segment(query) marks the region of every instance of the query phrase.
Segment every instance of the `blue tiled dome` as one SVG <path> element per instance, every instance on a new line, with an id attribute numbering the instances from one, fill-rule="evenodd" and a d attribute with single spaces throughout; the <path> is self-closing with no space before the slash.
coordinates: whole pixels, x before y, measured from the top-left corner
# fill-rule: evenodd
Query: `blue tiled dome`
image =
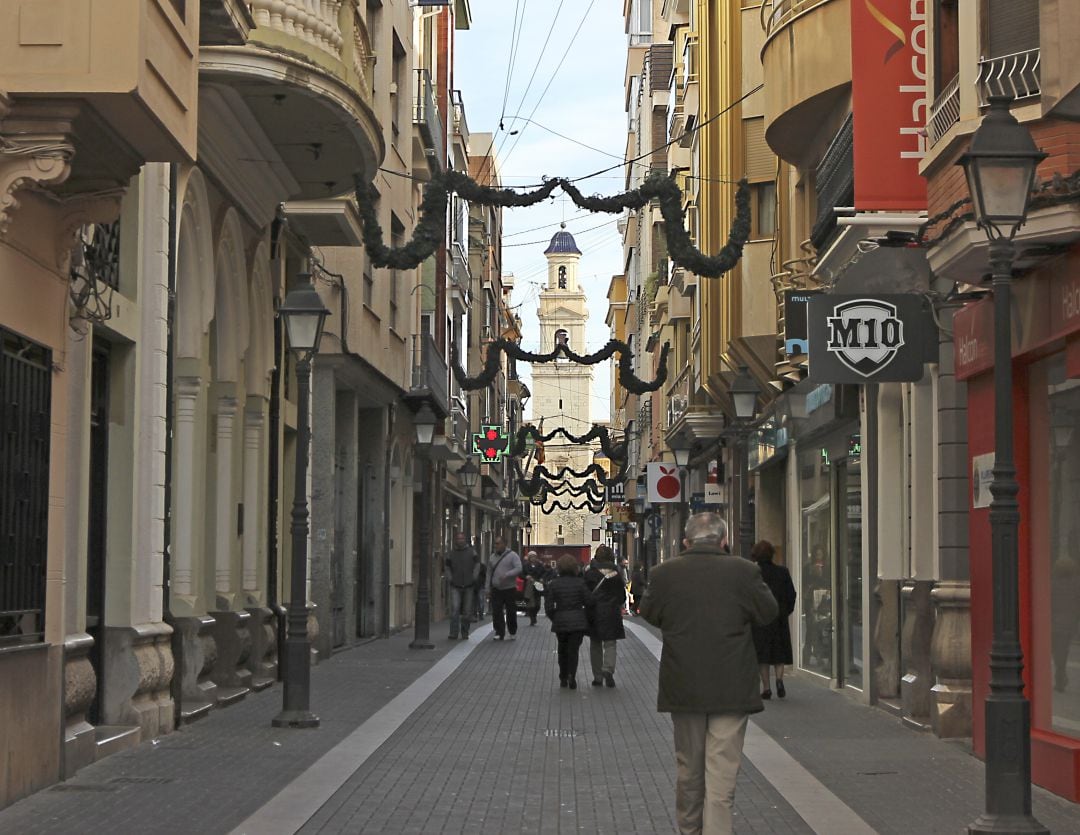
<path id="1" fill-rule="evenodd" d="M 582 254 L 578 247 L 572 234 L 565 230 L 565 223 L 559 231 L 555 233 L 550 242 L 548 247 L 543 254 Z"/>

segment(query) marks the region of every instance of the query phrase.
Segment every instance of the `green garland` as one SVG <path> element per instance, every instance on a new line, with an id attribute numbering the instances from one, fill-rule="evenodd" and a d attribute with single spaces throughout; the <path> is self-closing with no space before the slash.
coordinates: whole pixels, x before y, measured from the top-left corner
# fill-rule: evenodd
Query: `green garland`
<path id="1" fill-rule="evenodd" d="M 542 434 L 532 423 L 522 426 L 518 431 L 516 437 L 511 446 L 510 455 L 525 456 L 527 442 L 530 437 L 535 441 L 546 443 L 561 435 L 574 444 L 585 444 L 595 439 L 599 439 L 602 450 L 606 457 L 614 461 L 622 461 L 626 459 L 627 445 L 625 441 L 612 442 L 607 427 L 594 424 L 586 434 L 579 436 L 575 436 L 563 427 L 559 427 L 546 434 Z"/>
<path id="2" fill-rule="evenodd" d="M 489 343 L 486 350 L 484 369 L 474 377 L 469 377 L 459 364 L 455 346 L 451 345 L 451 364 L 456 381 L 463 390 L 469 391 L 489 387 L 502 369 L 500 354 L 504 352 L 514 359 L 532 363 L 553 363 L 561 354 L 577 364 L 594 365 L 606 360 L 619 353 L 619 382 L 629 392 L 640 395 L 658 390 L 666 381 L 669 343 L 662 344 L 657 365 L 657 376 L 649 383 L 637 377 L 633 369 L 634 354 L 629 345 L 613 338 L 595 353 L 586 355 L 577 354 L 565 344 L 558 344 L 550 353 L 540 354 L 524 350 L 517 343 L 504 339 L 496 339 Z"/>
<path id="3" fill-rule="evenodd" d="M 738 264 L 751 230 L 750 191 L 746 180 L 739 181 L 735 199 L 736 209 L 727 244 L 715 255 L 706 255 L 694 246 L 684 225 L 682 192 L 672 177 L 656 172 L 649 175 L 639 188 L 611 196 L 586 196 L 567 178 L 552 178 L 533 191 L 523 192 L 480 185 L 463 173 L 451 170 L 436 173 L 425 186 L 419 218 L 409 243 L 397 248 L 386 247 L 375 209 L 377 194 L 373 186 L 358 173 L 354 180 L 358 209 L 362 220 L 364 245 L 373 267 L 402 270 L 413 269 L 433 254 L 444 240 L 448 197 L 452 191 L 471 203 L 507 208 L 530 207 L 551 196 L 556 187 L 561 188 L 577 206 L 591 212 L 619 213 L 627 209 L 640 210 L 652 200 L 658 201 L 663 219 L 668 255 L 672 262 L 701 277 L 718 278 Z"/>

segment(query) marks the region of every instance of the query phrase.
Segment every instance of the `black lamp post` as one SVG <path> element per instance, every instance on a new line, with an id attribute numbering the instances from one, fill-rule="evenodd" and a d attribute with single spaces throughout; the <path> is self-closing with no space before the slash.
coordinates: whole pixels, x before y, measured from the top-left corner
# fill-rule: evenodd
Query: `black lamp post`
<path id="1" fill-rule="evenodd" d="M 680 548 L 685 532 L 686 523 L 689 515 L 689 506 L 690 498 L 687 492 L 687 470 L 691 454 L 692 446 L 690 441 L 680 435 L 668 443 L 674 457 L 675 464 L 679 468 L 680 490 L 680 518 L 679 537 L 676 543 L 676 551 Z"/>
<path id="2" fill-rule="evenodd" d="M 283 701 L 282 711 L 272 719 L 272 726 L 279 727 L 313 728 L 319 725 L 319 718 L 310 711 L 310 640 L 308 635 L 307 578 L 307 543 L 309 531 L 309 512 L 306 493 L 310 436 L 310 420 L 309 411 L 311 362 L 318 349 L 325 320 L 329 313 L 305 271 L 298 276 L 299 282 L 286 296 L 279 309 L 286 328 L 289 346 L 296 359 L 297 397 L 297 433 L 294 496 L 291 519 L 292 552 L 291 561 L 291 591 L 287 614 L 287 637 L 285 643 Z"/>
<path id="3" fill-rule="evenodd" d="M 1037 166 L 1045 158 L 1026 129 L 1010 114 L 1011 97 L 992 96 L 987 114 L 973 136 L 968 152 L 958 161 L 965 169 L 977 224 L 988 235 L 994 306 L 995 461 L 991 486 L 990 520 L 992 541 L 993 635 L 990 656 L 990 691 L 986 699 L 985 724 L 986 759 L 984 812 L 968 829 L 969 833 L 1048 833 L 1031 813 L 1030 705 L 1024 695 L 1023 656 L 1019 634 L 1018 488 L 1013 457 L 1013 395 L 1011 338 L 1011 277 L 1015 252 L 1013 238 L 1025 222 Z"/>
<path id="4" fill-rule="evenodd" d="M 471 508 L 472 492 L 479 479 L 479 470 L 470 456 L 457 472 L 461 482 L 466 491 L 466 508 L 465 533 L 468 544 L 472 545 L 472 523 Z"/>
<path id="5" fill-rule="evenodd" d="M 421 505 L 419 525 L 419 560 L 414 618 L 414 638 L 409 647 L 413 649 L 433 649 L 434 645 L 430 639 L 430 595 L 431 541 L 431 475 L 428 455 L 434 436 L 436 417 L 429 404 L 424 402 L 413 417 L 417 443 L 417 453 L 421 466 Z"/>
<path id="6" fill-rule="evenodd" d="M 526 519 L 523 528 L 525 539 L 525 547 L 531 547 L 531 536 L 532 524 L 530 519 Z"/>
<path id="7" fill-rule="evenodd" d="M 757 412 L 757 401 L 760 390 L 746 366 L 741 366 L 730 388 L 736 419 L 736 429 L 739 451 L 740 506 L 739 543 L 740 556 L 749 559 L 753 545 L 754 529 L 750 506 L 749 473 L 749 432 L 751 424 Z"/>

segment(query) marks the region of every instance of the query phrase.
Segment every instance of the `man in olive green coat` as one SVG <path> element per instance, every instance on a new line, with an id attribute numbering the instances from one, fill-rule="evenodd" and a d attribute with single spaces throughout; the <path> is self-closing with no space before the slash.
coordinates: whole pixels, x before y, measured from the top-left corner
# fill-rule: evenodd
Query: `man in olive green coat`
<path id="1" fill-rule="evenodd" d="M 659 677 L 658 711 L 672 713 L 677 768 L 676 809 L 680 834 L 718 835 L 732 833 L 732 809 L 748 716 L 763 709 L 759 688 L 757 659 L 750 625 L 766 625 L 775 619 L 779 609 L 755 562 L 725 554 L 728 530 L 722 518 L 712 512 L 693 515 L 685 526 L 689 547 L 680 555 L 654 568 L 641 607 L 641 615 L 663 631 L 663 647 Z"/>

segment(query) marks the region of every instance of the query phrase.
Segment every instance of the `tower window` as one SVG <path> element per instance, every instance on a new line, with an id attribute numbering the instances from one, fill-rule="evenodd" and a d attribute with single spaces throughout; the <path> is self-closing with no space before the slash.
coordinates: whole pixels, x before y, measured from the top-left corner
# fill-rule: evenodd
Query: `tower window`
<path id="1" fill-rule="evenodd" d="M 564 329 L 559 329 L 554 333 L 555 346 L 568 346 L 568 332 Z"/>
<path id="2" fill-rule="evenodd" d="M 559 410 L 561 411 L 563 408 L 563 400 L 561 399 L 559 399 Z"/>
<path id="3" fill-rule="evenodd" d="M 567 275 L 566 268 L 564 265 L 558 267 L 558 289 L 567 289 Z"/>

